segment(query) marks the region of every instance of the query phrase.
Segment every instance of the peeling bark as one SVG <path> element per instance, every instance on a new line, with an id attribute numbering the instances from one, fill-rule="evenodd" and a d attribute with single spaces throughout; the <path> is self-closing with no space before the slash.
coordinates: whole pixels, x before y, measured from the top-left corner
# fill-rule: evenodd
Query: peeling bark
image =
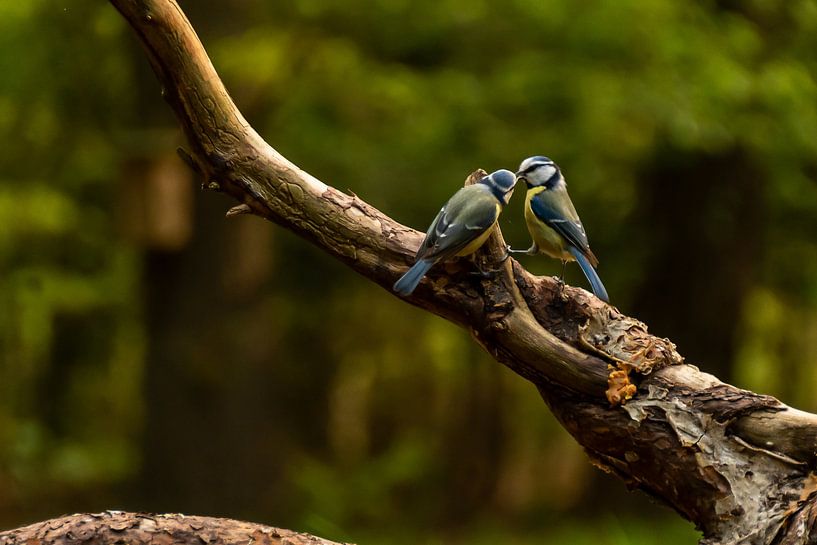
<path id="1" fill-rule="evenodd" d="M 577 288 L 559 287 L 553 279 L 532 275 L 512 259 L 506 260 L 493 280 L 474 277 L 467 261 L 455 261 L 435 268 L 407 301 L 466 328 L 495 359 L 536 385 L 551 410 L 597 465 L 671 506 L 705 533 L 702 543 L 815 544 L 815 478 L 811 472 L 817 460 L 817 416 L 786 407 L 780 401 L 730 386 L 686 363 L 671 341 L 650 335 L 645 325 Z M 191 151 L 180 154 L 206 181 L 204 186 L 227 193 L 240 201 L 227 215 L 253 213 L 292 230 L 386 290 L 408 268 L 423 233 L 401 225 L 354 195 L 346 195 L 309 175 L 275 151 L 250 127 L 228 95 L 189 22 L 174 0 L 110 0 L 134 29 L 188 139 Z M 495 268 L 505 250 L 499 228 L 476 258 Z"/>

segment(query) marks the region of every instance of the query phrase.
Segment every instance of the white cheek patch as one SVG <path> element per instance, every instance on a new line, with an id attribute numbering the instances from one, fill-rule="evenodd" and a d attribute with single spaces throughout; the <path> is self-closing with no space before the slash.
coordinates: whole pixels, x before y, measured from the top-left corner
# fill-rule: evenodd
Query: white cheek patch
<path id="1" fill-rule="evenodd" d="M 540 175 L 542 180 L 547 180 L 551 178 L 556 172 L 556 168 L 552 165 L 544 165 L 538 169 Z"/>

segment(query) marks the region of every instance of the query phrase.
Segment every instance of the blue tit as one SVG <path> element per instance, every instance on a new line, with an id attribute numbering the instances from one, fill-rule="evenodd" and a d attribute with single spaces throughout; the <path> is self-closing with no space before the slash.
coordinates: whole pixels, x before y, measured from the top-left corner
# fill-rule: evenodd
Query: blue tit
<path id="1" fill-rule="evenodd" d="M 608 293 L 595 270 L 598 260 L 589 247 L 587 235 L 568 193 L 565 180 L 558 166 L 549 158 L 542 156 L 533 156 L 522 161 L 516 176 L 525 182 L 528 189 L 526 194 L 525 215 L 526 223 L 533 240 L 532 246 L 524 253 L 531 255 L 542 253 L 562 261 L 564 265 L 568 261 L 576 261 L 589 282 L 593 292 L 599 299 L 609 303 Z"/>
<path id="2" fill-rule="evenodd" d="M 394 285 L 393 290 L 401 295 L 406 296 L 412 293 L 428 270 L 437 262 L 455 256 L 468 256 L 481 247 L 488 238 L 503 208 L 508 202 L 516 182 L 516 176 L 508 170 L 498 170 L 484 177 L 474 184 L 464 187 L 455 193 L 442 208 L 430 226 L 416 256 L 416 262 Z"/>

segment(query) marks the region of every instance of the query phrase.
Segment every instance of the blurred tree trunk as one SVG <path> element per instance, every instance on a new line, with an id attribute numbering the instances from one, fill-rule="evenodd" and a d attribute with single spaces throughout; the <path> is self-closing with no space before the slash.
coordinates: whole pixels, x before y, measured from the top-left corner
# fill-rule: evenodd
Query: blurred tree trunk
<path id="1" fill-rule="evenodd" d="M 144 281 L 147 292 L 148 349 L 145 372 L 146 426 L 143 436 L 143 472 L 151 477 L 138 483 L 143 501 L 164 511 L 182 505 L 201 512 L 217 512 L 226 502 L 233 513 L 288 512 L 285 495 L 269 494 L 269 483 L 288 484 L 282 474 L 292 445 L 325 445 L 325 403 L 299 404 L 299 398 L 323 399 L 331 374 L 302 372 L 302 361 L 289 357 L 276 341 L 283 332 L 268 330 L 276 321 L 270 320 L 269 295 L 276 279 L 269 275 L 273 249 L 272 229 L 253 218 L 239 218 L 226 229 L 218 229 L 212 218 L 218 218 L 224 200 L 199 193 L 195 210 L 195 237 L 181 250 L 146 249 Z M 309 345 L 314 361 L 327 361 L 322 342 Z M 258 439 L 257 448 L 239 448 L 250 429 Z"/>
<path id="2" fill-rule="evenodd" d="M 500 375 L 501 368 L 471 365 L 467 371 L 467 386 L 463 390 L 461 400 L 458 404 L 461 413 L 450 419 L 446 439 L 450 453 L 447 457 L 445 471 L 450 480 L 450 488 L 444 509 L 439 515 L 441 520 L 457 525 L 471 518 L 489 505 L 496 492 L 505 431 L 502 420 L 502 383 Z M 474 352 L 469 361 L 479 361 L 478 346 L 472 345 L 470 350 Z"/>
<path id="3" fill-rule="evenodd" d="M 641 174 L 637 193 L 640 197 L 639 214 L 651 229 L 645 236 L 644 247 L 649 248 L 643 276 L 646 280 L 637 292 L 633 310 L 658 332 L 672 331 L 674 340 L 692 362 L 703 362 L 721 378 L 729 381 L 732 376 L 737 334 L 742 318 L 742 304 L 755 276 L 756 264 L 763 261 L 764 213 L 765 174 L 751 164 L 751 157 L 741 150 L 731 149 L 715 154 L 689 153 L 663 145 L 652 166 Z"/>

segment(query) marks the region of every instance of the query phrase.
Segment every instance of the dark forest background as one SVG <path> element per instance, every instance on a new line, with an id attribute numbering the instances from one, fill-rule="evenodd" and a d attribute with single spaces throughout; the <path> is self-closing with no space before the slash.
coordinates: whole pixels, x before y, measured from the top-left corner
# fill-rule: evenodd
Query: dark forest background
<path id="1" fill-rule="evenodd" d="M 231 200 L 205 191 L 174 153 L 183 140 L 133 34 L 111 6 L 94 0 L 0 0 L 0 527 L 8 528 L 65 513 L 112 508 L 228 516 L 310 531 L 332 539 L 384 544 L 493 543 L 692 544 L 696 531 L 673 513 L 598 471 L 553 419 L 532 386 L 491 360 L 462 330 L 402 303 L 290 234 L 256 218 L 223 219 Z M 515 168 L 528 155 L 547 154 L 562 166 L 614 304 L 674 341 L 689 361 L 739 386 L 774 395 L 801 409 L 817 411 L 817 22 L 817 3 L 811 0 L 682 1 L 458 0 L 200 0 L 181 2 L 233 96 L 253 126 L 284 155 L 327 183 L 352 191 L 403 223 L 422 230 L 473 169 Z M 520 192 L 501 221 L 505 237 L 516 247 L 528 246 Z M 521 258 L 527 267 L 541 274 L 558 274 L 561 265 L 546 258 Z M 572 265 L 566 281 L 584 287 L 586 282 Z"/>

